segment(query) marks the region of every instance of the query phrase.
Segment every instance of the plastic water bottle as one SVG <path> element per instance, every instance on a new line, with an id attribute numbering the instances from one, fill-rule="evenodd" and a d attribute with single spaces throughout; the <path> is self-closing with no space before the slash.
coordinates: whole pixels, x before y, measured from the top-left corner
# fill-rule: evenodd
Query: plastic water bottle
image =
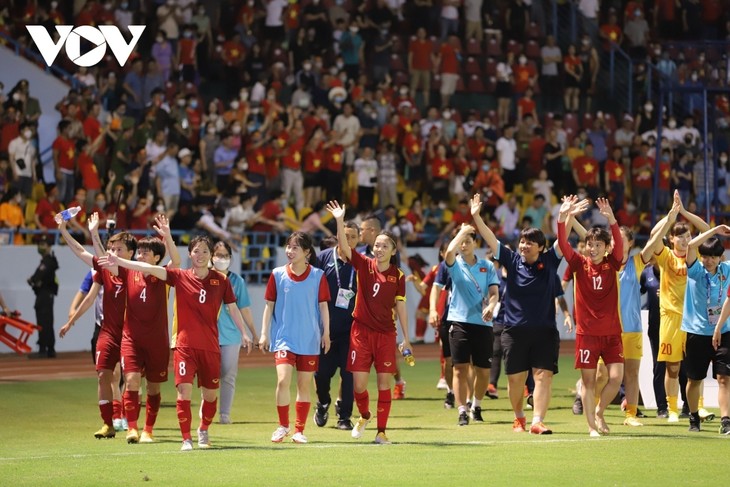
<path id="1" fill-rule="evenodd" d="M 68 221 L 72 219 L 81 211 L 81 207 L 79 206 L 75 206 L 62 211 L 60 214 L 64 221 Z"/>
<path id="2" fill-rule="evenodd" d="M 415 358 L 410 348 L 404 348 L 402 343 L 400 347 L 402 355 L 406 363 L 410 366 L 414 366 L 415 364 Z"/>

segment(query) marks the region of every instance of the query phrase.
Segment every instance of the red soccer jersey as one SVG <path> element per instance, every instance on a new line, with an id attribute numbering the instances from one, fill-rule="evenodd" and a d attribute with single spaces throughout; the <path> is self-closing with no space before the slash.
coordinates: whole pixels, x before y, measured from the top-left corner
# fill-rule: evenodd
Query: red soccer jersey
<path id="1" fill-rule="evenodd" d="M 256 174 L 264 176 L 266 175 L 266 163 L 265 152 L 263 147 L 247 150 L 246 158 L 248 163 L 248 172 L 251 174 Z"/>
<path id="2" fill-rule="evenodd" d="M 97 257 L 93 257 L 93 267 L 96 271 L 93 275 L 94 282 L 99 284 L 103 287 L 102 304 L 103 314 L 102 327 L 102 331 L 109 333 L 117 344 L 121 343 L 125 318 L 126 302 L 127 295 L 125 281 L 119 276 L 115 276 L 105 269 L 99 267 Z"/>
<path id="3" fill-rule="evenodd" d="M 393 264 L 384 272 L 378 271 L 376 259 L 368 259 L 353 249 L 351 263 L 357 274 L 358 286 L 355 307 L 353 313 L 353 320 L 370 329 L 383 333 L 396 335 L 395 321 L 395 309 L 396 301 L 405 301 L 406 297 L 405 275 Z"/>
<path id="4" fill-rule="evenodd" d="M 473 159 L 481 160 L 486 150 L 487 144 L 487 139 L 479 139 L 472 137 L 467 140 L 467 146 L 471 154 Z"/>
<path id="5" fill-rule="evenodd" d="M 535 77 L 537 74 L 535 67 L 531 65 L 527 64 L 523 66 L 519 65 L 513 67 L 514 77 L 515 81 L 514 82 L 513 89 L 515 93 L 524 93 L 530 85 L 530 79 Z"/>
<path id="6" fill-rule="evenodd" d="M 175 287 L 175 294 L 172 348 L 190 348 L 207 351 L 220 352 L 218 326 L 218 315 L 222 304 L 236 303 L 236 299 L 229 281 L 225 276 L 214 270 L 210 270 L 205 278 L 198 278 L 195 274 L 193 269 L 167 269 L 167 284 Z"/>
<path id="7" fill-rule="evenodd" d="M 412 156 L 420 153 L 421 149 L 421 145 L 420 141 L 417 136 L 412 133 L 408 133 L 405 137 L 403 141 L 403 145 L 407 153 Z"/>
<path id="8" fill-rule="evenodd" d="M 606 163 L 605 169 L 609 182 L 615 182 L 624 183 L 624 168 L 622 163 L 609 159 Z"/>
<path id="9" fill-rule="evenodd" d="M 315 150 L 306 150 L 304 157 L 304 171 L 310 173 L 318 173 L 322 170 L 323 156 L 323 151 L 319 148 Z"/>
<path id="10" fill-rule="evenodd" d="M 633 186 L 639 188 L 652 188 L 653 178 L 651 168 L 653 161 L 647 157 L 637 156 L 632 160 L 632 169 L 641 169 L 638 173 L 633 175 Z"/>
<path id="11" fill-rule="evenodd" d="M 325 157 L 326 169 L 330 171 L 338 173 L 342 172 L 343 164 L 343 154 L 344 150 L 343 147 L 338 144 L 335 144 L 326 150 Z"/>
<path id="12" fill-rule="evenodd" d="M 145 276 L 142 272 L 124 269 L 119 267 L 119 276 L 125 282 L 127 289 L 127 303 L 124 327 L 124 336 L 135 342 L 153 345 L 164 342 L 166 347 L 168 343 L 167 291 L 165 282 L 152 275 Z"/>
<path id="13" fill-rule="evenodd" d="M 75 171 L 75 146 L 74 142 L 59 135 L 53 143 L 52 148 L 58 152 L 58 163 L 60 168 L 69 171 Z"/>
<path id="14" fill-rule="evenodd" d="M 621 267 L 622 250 L 622 238 L 618 224 L 611 225 L 611 231 L 615 243 L 612 253 L 606 257 L 597 265 L 592 263 L 590 259 L 575 252 L 567 241 L 564 223 L 560 223 L 558 227 L 560 249 L 563 253 L 570 268 L 574 274 L 575 288 L 575 302 L 574 311 L 576 323 L 576 333 L 580 335 L 599 336 L 621 335 L 622 327 L 620 319 L 618 273 Z"/>
<path id="15" fill-rule="evenodd" d="M 183 38 L 179 40 L 179 63 L 182 65 L 194 65 L 195 63 L 196 47 L 197 41 L 192 38 Z"/>
<path id="16" fill-rule="evenodd" d="M 433 51 L 433 47 L 432 43 L 429 39 L 419 40 L 417 39 L 409 44 L 409 54 L 411 54 L 411 69 L 427 71 L 431 69 L 431 55 Z"/>
<path id="17" fill-rule="evenodd" d="M 670 187 L 670 181 L 671 169 L 669 161 L 659 161 L 659 172 L 658 189 L 668 191 Z"/>
<path id="18" fill-rule="evenodd" d="M 573 162 L 573 168 L 576 172 L 579 184 L 586 186 L 598 186 L 598 178 L 599 166 L 597 161 L 593 158 L 585 156 L 578 156 Z"/>
<path id="19" fill-rule="evenodd" d="M 305 141 L 303 137 L 300 137 L 291 141 L 284 154 L 281 160 L 282 167 L 294 170 L 300 170 L 302 167 L 302 158 L 304 149 Z"/>
<path id="20" fill-rule="evenodd" d="M 82 179 L 82 184 L 85 189 L 98 191 L 101 190 L 101 182 L 99 178 L 96 166 L 92 158 L 85 152 L 80 152 L 78 160 L 79 172 L 81 173 Z"/>
<path id="21" fill-rule="evenodd" d="M 448 180 L 454 171 L 454 167 L 451 161 L 447 158 L 443 159 L 437 157 L 432 160 L 432 178 L 437 179 Z"/>
<path id="22" fill-rule="evenodd" d="M 44 198 L 39 201 L 35 212 L 39 219 L 41 225 L 47 228 L 55 228 L 57 225 L 54 219 L 55 215 L 62 210 L 60 202 L 56 200 L 51 202 L 46 198 Z"/>
<path id="23" fill-rule="evenodd" d="M 440 52 L 441 56 L 441 73 L 446 74 L 459 74 L 459 63 L 458 59 L 459 55 L 459 51 L 450 44 L 446 43 L 441 46 Z"/>
<path id="24" fill-rule="evenodd" d="M 388 142 L 394 145 L 397 143 L 398 130 L 397 126 L 390 124 L 385 124 L 382 128 L 380 134 L 380 139 Z"/>

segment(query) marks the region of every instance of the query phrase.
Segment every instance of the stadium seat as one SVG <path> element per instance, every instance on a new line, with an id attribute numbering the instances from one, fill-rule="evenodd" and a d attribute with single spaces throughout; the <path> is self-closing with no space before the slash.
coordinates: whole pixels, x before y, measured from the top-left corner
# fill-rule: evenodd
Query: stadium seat
<path id="1" fill-rule="evenodd" d="M 615 117 L 612 114 L 608 113 L 604 113 L 604 119 L 606 128 L 609 132 L 614 133 L 617 129 L 617 125 Z"/>
<path id="2" fill-rule="evenodd" d="M 537 40 L 541 38 L 541 34 L 540 29 L 537 23 L 535 22 L 530 22 L 529 26 L 528 26 L 526 31 L 528 39 L 535 40 Z"/>
<path id="3" fill-rule="evenodd" d="M 440 74 L 432 74 L 431 81 L 431 90 L 435 92 L 439 92 L 441 85 L 441 78 Z"/>
<path id="4" fill-rule="evenodd" d="M 393 53 L 390 60 L 390 72 L 399 71 L 404 71 L 406 70 L 405 66 L 404 57 L 400 55 Z"/>
<path id="5" fill-rule="evenodd" d="M 494 94 L 494 93 L 496 89 L 496 85 L 497 81 L 495 76 L 489 76 L 485 78 L 485 89 L 486 93 L 490 94 Z"/>
<path id="6" fill-rule="evenodd" d="M 507 47 L 507 51 L 512 53 L 516 56 L 517 56 L 523 52 L 524 46 L 520 43 L 513 40 L 509 40 Z"/>
<path id="7" fill-rule="evenodd" d="M 478 62 L 475 57 L 469 56 L 466 61 L 465 66 L 465 72 L 470 75 L 477 74 L 481 74 L 481 70 Z"/>
<path id="8" fill-rule="evenodd" d="M 459 76 L 456 87 L 456 91 L 458 92 L 462 92 L 466 91 L 466 87 L 463 78 L 463 76 Z"/>
<path id="9" fill-rule="evenodd" d="M 494 37 L 490 37 L 487 41 L 487 45 L 486 54 L 491 57 L 498 58 L 502 57 L 502 50 L 500 45 Z"/>
<path id="10" fill-rule="evenodd" d="M 541 55 L 541 48 L 539 44 L 534 40 L 529 40 L 526 45 L 525 53 L 528 59 L 532 60 L 536 60 L 540 59 Z"/>
<path id="11" fill-rule="evenodd" d="M 497 61 L 493 58 L 489 57 L 486 61 L 484 74 L 488 77 L 496 77 L 497 71 L 497 65 L 498 65 Z"/>
<path id="12" fill-rule="evenodd" d="M 493 127 L 497 127 L 498 125 L 498 116 L 496 111 L 494 110 L 490 110 L 486 113 L 486 117 L 489 118 L 490 122 Z"/>
<path id="13" fill-rule="evenodd" d="M 393 35 L 391 39 L 392 45 L 391 49 L 394 54 L 402 55 L 406 54 L 405 44 L 402 38 L 397 35 Z"/>
<path id="14" fill-rule="evenodd" d="M 579 129 L 578 122 L 576 116 L 572 113 L 565 113 L 563 120 L 563 125 L 566 132 L 572 132 L 574 135 L 578 133 Z"/>
<path id="15" fill-rule="evenodd" d="M 479 41 L 473 38 L 468 40 L 466 52 L 469 56 L 480 56 L 482 53 L 481 45 Z"/>
<path id="16" fill-rule="evenodd" d="M 594 116 L 590 113 L 585 113 L 583 118 L 582 125 L 582 129 L 585 130 L 591 130 L 593 126 Z"/>
<path id="17" fill-rule="evenodd" d="M 485 87 L 483 82 L 481 76 L 475 74 L 471 74 L 468 84 L 468 91 L 471 93 L 484 93 Z"/>

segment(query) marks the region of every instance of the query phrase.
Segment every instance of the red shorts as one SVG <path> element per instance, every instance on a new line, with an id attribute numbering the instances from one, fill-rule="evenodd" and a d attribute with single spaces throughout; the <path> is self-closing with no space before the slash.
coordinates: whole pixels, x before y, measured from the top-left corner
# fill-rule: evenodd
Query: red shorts
<path id="1" fill-rule="evenodd" d="M 157 383 L 166 382 L 168 379 L 169 355 L 169 344 L 165 341 L 160 341 L 160 343 L 138 343 L 125 336 L 122 338 L 121 351 L 121 357 L 122 367 L 124 374 L 137 372 L 143 374 L 149 382 Z"/>
<path id="2" fill-rule="evenodd" d="M 109 334 L 104 332 L 103 327 L 99 334 L 96 345 L 95 363 L 97 371 L 106 370 L 114 370 L 121 357 L 121 344 Z"/>
<path id="3" fill-rule="evenodd" d="M 220 386 L 220 375 L 221 357 L 220 352 L 208 351 L 184 347 L 184 348 L 174 348 L 173 358 L 175 374 L 175 382 L 176 386 L 185 383 L 192 384 L 196 373 L 198 379 L 197 383 L 198 387 L 203 387 L 209 389 L 218 389 Z"/>
<path id="4" fill-rule="evenodd" d="M 354 322 L 352 326 L 350 337 L 350 345 L 347 369 L 350 372 L 369 372 L 373 363 L 377 373 L 396 373 L 397 369 L 396 362 L 396 353 L 397 347 L 395 334 L 387 334 L 373 330 L 367 327 Z"/>
<path id="5" fill-rule="evenodd" d="M 576 335 L 575 352 L 575 369 L 596 369 L 598 363 L 599 357 L 603 358 L 604 364 L 624 363 L 623 346 L 621 334 L 617 335 L 601 336 Z"/>
<path id="6" fill-rule="evenodd" d="M 294 366 L 297 371 L 304 372 L 315 372 L 318 370 L 319 360 L 319 355 L 302 355 L 294 353 L 290 351 L 282 350 L 275 352 L 274 356 L 275 358 L 275 363 L 277 366 L 282 364 Z"/>

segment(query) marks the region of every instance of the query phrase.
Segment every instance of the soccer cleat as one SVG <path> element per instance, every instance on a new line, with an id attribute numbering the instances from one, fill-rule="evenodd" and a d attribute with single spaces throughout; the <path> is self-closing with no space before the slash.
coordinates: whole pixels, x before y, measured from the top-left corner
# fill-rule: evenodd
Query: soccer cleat
<path id="1" fill-rule="evenodd" d="M 601 435 L 599 432 L 594 429 L 593 429 L 589 431 L 589 436 L 592 437 L 600 437 Z"/>
<path id="2" fill-rule="evenodd" d="M 292 442 L 300 444 L 305 444 L 308 442 L 307 438 L 303 433 L 303 432 L 298 431 L 297 433 L 296 431 L 292 437 Z"/>
<path id="3" fill-rule="evenodd" d="M 438 382 L 436 388 L 439 390 L 446 390 L 448 389 L 448 385 L 444 377 L 441 377 Z"/>
<path id="4" fill-rule="evenodd" d="M 709 422 L 714 420 L 715 419 L 715 415 L 709 411 L 704 408 L 699 408 L 698 412 L 701 422 Z"/>
<path id="5" fill-rule="evenodd" d="M 455 397 L 453 393 L 447 393 L 446 396 L 444 403 L 444 408 L 447 409 L 453 409 L 455 405 Z"/>
<path id="6" fill-rule="evenodd" d="M 486 392 L 486 396 L 494 400 L 499 398 L 498 391 L 497 389 L 493 384 L 489 384 Z"/>
<path id="7" fill-rule="evenodd" d="M 484 422 L 483 418 L 482 417 L 482 408 L 478 406 L 473 407 L 470 412 L 471 414 L 471 419 L 475 422 Z"/>
<path id="8" fill-rule="evenodd" d="M 629 416 L 627 417 L 626 417 L 623 423 L 625 426 L 638 427 L 643 426 L 643 422 L 642 424 L 635 416 Z"/>
<path id="9" fill-rule="evenodd" d="M 528 409 L 532 410 L 534 406 L 534 398 L 532 394 L 531 394 L 527 396 L 526 403 L 526 409 Z"/>
<path id="10" fill-rule="evenodd" d="M 520 433 L 525 432 L 526 430 L 526 419 L 527 418 L 524 417 L 520 418 L 515 418 L 513 422 L 513 432 Z"/>
<path id="11" fill-rule="evenodd" d="M 352 430 L 354 426 L 350 419 L 341 419 L 339 420 L 338 420 L 336 428 L 340 430 Z"/>
<path id="12" fill-rule="evenodd" d="M 122 418 L 122 430 L 126 431 L 129 429 L 128 422 L 126 418 Z"/>
<path id="13" fill-rule="evenodd" d="M 576 395 L 572 408 L 572 411 L 574 415 L 582 415 L 583 413 L 583 405 L 581 397 L 578 395 Z"/>
<path id="14" fill-rule="evenodd" d="M 636 417 L 639 418 L 646 418 L 646 416 L 637 406 Z"/>
<path id="15" fill-rule="evenodd" d="M 669 423 L 678 423 L 679 421 L 679 416 L 677 412 L 675 411 L 670 411 L 668 412 L 667 421 Z"/>
<path id="16" fill-rule="evenodd" d="M 666 409 L 658 409 L 656 415 L 657 418 L 660 419 L 664 419 L 668 418 L 668 410 Z"/>
<path id="17" fill-rule="evenodd" d="M 120 418 L 116 419 L 113 419 L 113 426 L 115 430 L 115 431 L 119 432 L 124 430 L 125 429 L 123 426 L 123 420 Z"/>
<path id="18" fill-rule="evenodd" d="M 679 414 L 679 418 L 688 418 L 690 417 L 690 413 L 689 406 L 687 402 L 685 402 L 682 407 L 681 413 Z"/>
<path id="19" fill-rule="evenodd" d="M 545 425 L 541 422 L 538 423 L 534 424 L 533 424 L 530 429 L 530 434 L 541 435 L 547 435 L 552 434 L 552 430 L 551 430 Z"/>
<path id="20" fill-rule="evenodd" d="M 277 443 L 281 443 L 285 437 L 289 435 L 290 429 L 289 427 L 285 427 L 280 425 L 274 432 L 271 437 L 271 441 Z"/>
<path id="21" fill-rule="evenodd" d="M 197 430 L 198 438 L 198 444 L 199 448 L 209 448 L 212 446 L 210 442 L 209 437 L 208 430 L 203 430 L 199 429 Z"/>
<path id="22" fill-rule="evenodd" d="M 328 418 L 328 410 L 329 404 L 323 405 L 318 402 L 316 406 L 314 416 L 314 420 L 315 424 L 319 427 L 323 427 L 327 424 Z"/>
<path id="23" fill-rule="evenodd" d="M 378 432 L 375 438 L 374 443 L 376 444 L 383 445 L 387 445 L 391 444 L 384 432 Z"/>
<path id="24" fill-rule="evenodd" d="M 137 430 L 132 428 L 128 430 L 128 432 L 126 436 L 126 440 L 128 444 L 134 444 L 138 443 L 140 438 L 139 434 Z"/>
<path id="25" fill-rule="evenodd" d="M 361 416 L 357 421 L 352 430 L 351 434 L 352 438 L 356 439 L 360 439 L 366 427 L 370 420 L 366 419 Z"/>
<path id="26" fill-rule="evenodd" d="M 220 414 L 219 417 L 219 424 L 232 424 L 232 421 L 229 415 L 224 414 Z"/>
<path id="27" fill-rule="evenodd" d="M 99 439 L 104 438 L 108 439 L 111 438 L 115 438 L 116 433 L 115 429 L 107 424 L 103 424 L 103 426 L 98 431 L 94 433 L 95 438 Z"/>
<path id="28" fill-rule="evenodd" d="M 193 449 L 193 443 L 191 439 L 186 439 L 182 441 L 181 451 L 192 451 Z"/>
<path id="29" fill-rule="evenodd" d="M 719 434 L 722 435 L 730 435 L 730 420 L 723 420 L 720 426 L 719 430 Z"/>
<path id="30" fill-rule="evenodd" d="M 468 413 L 466 411 L 459 413 L 458 421 L 458 425 L 461 426 L 465 426 L 469 424 L 469 417 Z"/>
<path id="31" fill-rule="evenodd" d="M 689 419 L 689 427 L 688 431 L 693 432 L 700 432 L 701 430 L 700 425 L 701 421 L 700 421 L 699 417 L 691 415 Z"/>
<path id="32" fill-rule="evenodd" d="M 401 400 L 405 398 L 406 383 L 407 382 L 403 381 L 395 384 L 393 392 L 393 396 L 392 399 L 395 400 Z"/>
<path id="33" fill-rule="evenodd" d="M 140 436 L 139 443 L 154 443 L 155 441 L 154 437 L 151 433 L 144 430 L 143 431 Z"/>

